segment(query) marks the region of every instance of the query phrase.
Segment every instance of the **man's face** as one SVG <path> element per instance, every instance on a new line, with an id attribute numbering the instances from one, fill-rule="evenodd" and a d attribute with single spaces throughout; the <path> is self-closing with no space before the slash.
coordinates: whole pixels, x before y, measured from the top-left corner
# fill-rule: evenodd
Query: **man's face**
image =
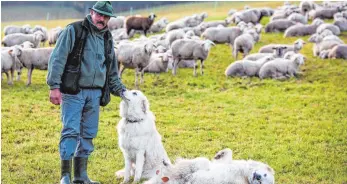
<path id="1" fill-rule="evenodd" d="M 107 25 L 107 24 L 110 19 L 110 17 L 99 13 L 93 10 L 90 11 L 91 15 L 92 21 L 96 27 L 100 30 L 104 29 Z"/>

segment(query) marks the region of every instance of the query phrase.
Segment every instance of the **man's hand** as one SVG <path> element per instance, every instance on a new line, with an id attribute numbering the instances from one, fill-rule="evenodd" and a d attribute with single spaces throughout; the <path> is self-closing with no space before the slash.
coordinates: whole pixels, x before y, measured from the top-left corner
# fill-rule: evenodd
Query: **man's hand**
<path id="1" fill-rule="evenodd" d="M 61 89 L 56 88 L 58 89 L 54 89 L 50 90 L 50 96 L 49 94 L 50 98 L 50 102 L 55 105 L 60 105 L 62 101 L 62 96 L 60 90 Z"/>
<path id="2" fill-rule="evenodd" d="M 122 92 L 121 90 L 120 95 L 121 99 L 125 100 L 130 101 L 129 99 L 125 97 L 124 93 L 126 93 L 124 92 L 128 90 L 126 89 L 122 89 Z"/>

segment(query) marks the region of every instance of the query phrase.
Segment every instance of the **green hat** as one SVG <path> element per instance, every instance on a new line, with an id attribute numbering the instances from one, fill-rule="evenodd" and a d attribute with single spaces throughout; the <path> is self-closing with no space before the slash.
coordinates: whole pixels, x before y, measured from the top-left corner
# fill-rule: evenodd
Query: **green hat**
<path id="1" fill-rule="evenodd" d="M 113 15 L 113 8 L 110 1 L 97 1 L 93 7 L 91 8 L 89 8 L 101 14 L 111 17 L 117 17 Z"/>

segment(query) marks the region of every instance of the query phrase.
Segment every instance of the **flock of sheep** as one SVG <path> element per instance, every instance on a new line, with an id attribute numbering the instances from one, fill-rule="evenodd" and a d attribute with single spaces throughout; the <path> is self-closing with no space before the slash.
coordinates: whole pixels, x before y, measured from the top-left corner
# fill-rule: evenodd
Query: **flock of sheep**
<path id="1" fill-rule="evenodd" d="M 225 75 L 233 77 L 249 77 L 256 76 L 262 79 L 264 78 L 285 79 L 300 74 L 299 68 L 304 62 L 306 57 L 299 53 L 305 43 L 300 37 L 293 45 L 273 44 L 263 46 L 258 53 L 249 54 L 260 39 L 262 34 L 267 34 L 271 32 L 284 32 L 284 37 L 299 37 L 307 35 L 311 35 L 308 41 L 314 43 L 313 55 L 322 58 L 340 58 L 347 59 L 347 45 L 338 37 L 343 31 L 347 31 L 347 2 L 331 2 L 325 1 L 319 4 L 311 1 L 302 1 L 299 6 L 285 2 L 283 6 L 274 9 L 266 7 L 262 8 L 251 8 L 246 5 L 244 10 L 238 11 L 234 9 L 230 10 L 226 19 L 206 22 L 205 19 L 209 16 L 205 12 L 189 16 L 170 22 L 165 17 L 155 22 L 156 15 L 152 13 L 147 17 L 137 15 L 129 17 L 118 16 L 109 20 L 108 27 L 112 34 L 116 56 L 120 65 L 120 77 L 126 68 L 135 69 L 135 86 L 138 87 L 138 76 L 143 83 L 144 73 L 160 73 L 172 70 L 173 76 L 177 74 L 177 68 L 193 68 L 195 77 L 197 73 L 197 61 L 200 61 L 200 73 L 204 74 L 204 62 L 209 55 L 211 47 L 217 44 L 226 44 L 230 46 L 234 59 L 238 58 L 239 53 L 243 53 L 243 59 L 232 63 L 225 69 Z M 8 83 L 12 85 L 14 72 L 18 72 L 18 80 L 23 66 L 29 69 L 27 85 L 31 84 L 31 76 L 33 68 L 47 69 L 48 58 L 53 48 L 37 48 L 48 39 L 50 45 L 55 43 L 62 28 L 58 27 L 49 31 L 40 25 L 32 28 L 28 25 L 23 26 L 6 26 L 4 30 L 5 36 L 2 41 L 2 67 L 2 72 L 8 76 Z M 263 26 L 259 23 L 264 16 L 271 16 L 269 24 Z M 130 40 L 136 33 L 145 34 L 139 38 Z M 333 24 L 325 23 L 323 19 L 334 19 Z M 158 33 L 148 37 L 146 33 Z M 8 71 L 12 72 L 10 79 Z M 307 23 L 311 18 L 312 24 Z M 265 33 L 262 33 L 263 27 Z M 236 26 L 228 26 L 232 24 Z"/>

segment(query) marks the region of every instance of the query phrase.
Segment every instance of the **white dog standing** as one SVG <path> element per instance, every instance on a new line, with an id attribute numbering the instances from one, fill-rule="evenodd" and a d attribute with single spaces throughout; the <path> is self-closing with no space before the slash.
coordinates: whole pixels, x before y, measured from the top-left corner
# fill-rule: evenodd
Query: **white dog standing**
<path id="1" fill-rule="evenodd" d="M 123 183 L 128 183 L 130 180 L 131 172 L 134 171 L 134 183 L 139 182 L 141 178 L 148 179 L 156 175 L 156 173 L 160 168 L 164 160 L 170 164 L 171 163 L 161 141 L 161 137 L 156 129 L 155 122 L 155 117 L 149 108 L 149 103 L 143 92 L 136 90 L 131 90 L 124 93 L 125 97 L 129 100 L 122 100 L 120 104 L 120 116 L 122 117 L 117 126 L 119 145 L 125 160 L 125 170 L 116 172 L 116 175 L 121 176 L 124 172 L 124 178 Z"/>

